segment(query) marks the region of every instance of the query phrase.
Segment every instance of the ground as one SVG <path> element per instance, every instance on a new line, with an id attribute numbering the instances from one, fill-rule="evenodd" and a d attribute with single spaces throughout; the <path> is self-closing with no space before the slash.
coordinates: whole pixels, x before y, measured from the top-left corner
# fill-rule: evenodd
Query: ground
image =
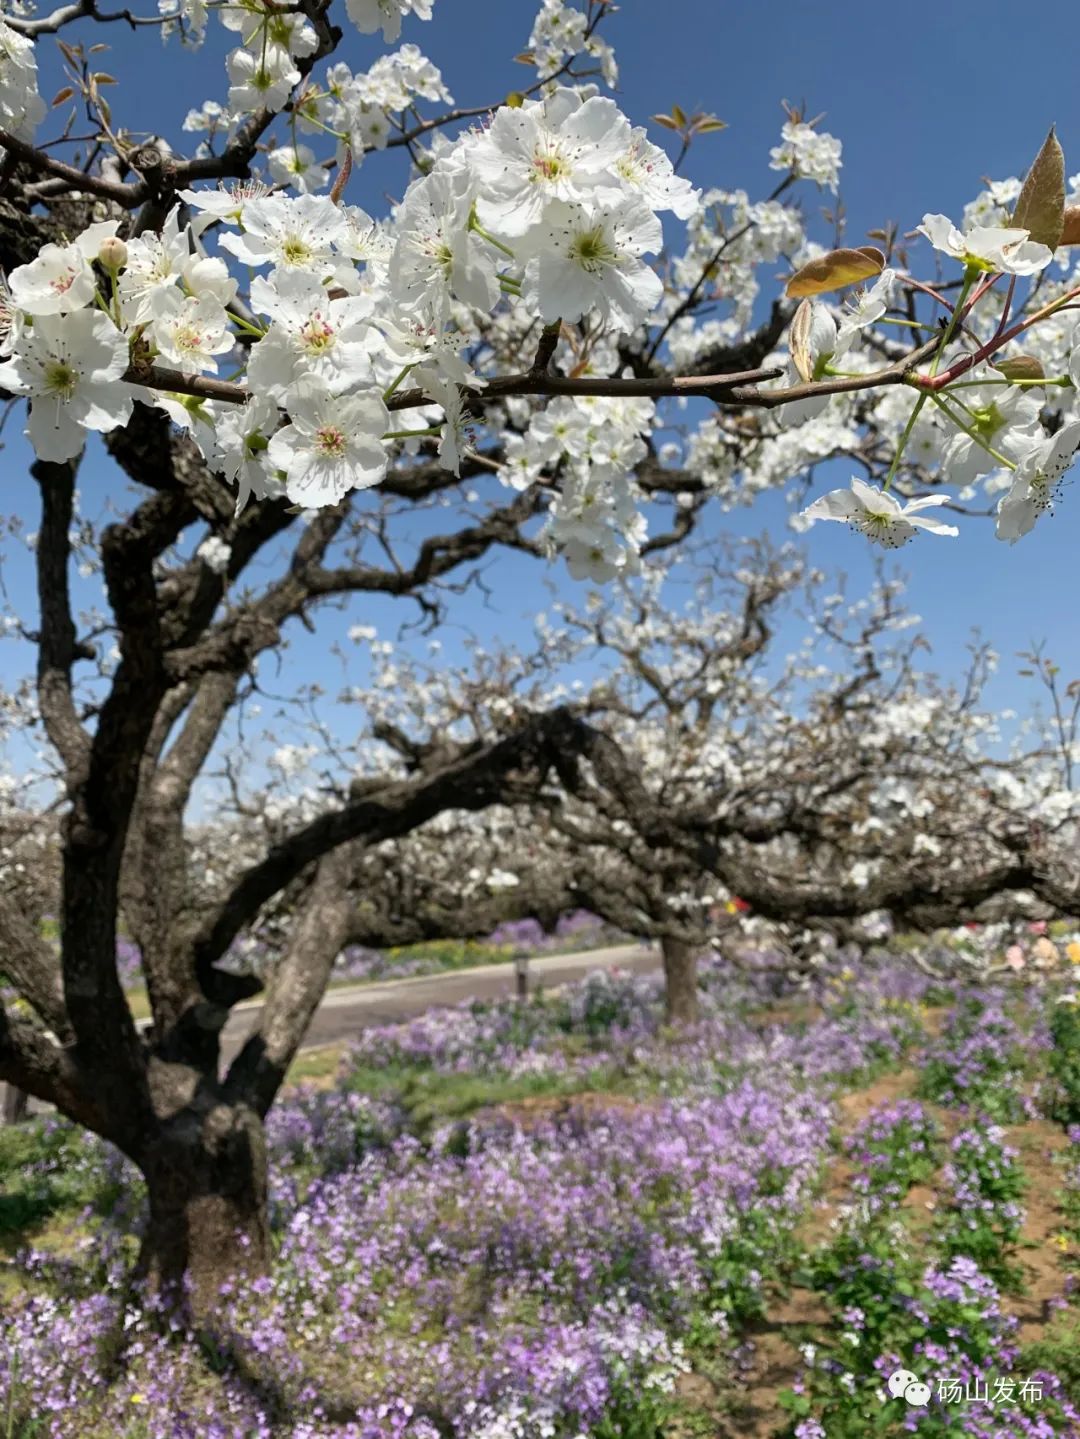
<path id="1" fill-rule="evenodd" d="M 299 1059 L 271 1125 L 280 1274 L 261 1309 L 234 1308 L 237 1334 L 262 1335 L 242 1366 L 167 1346 L 111 1370 L 111 1384 L 72 1428 L 62 1404 L 51 1429 L 34 1430 L 28 1404 L 65 1391 L 70 1357 L 31 1330 L 29 1304 L 93 1328 L 80 1307 L 132 1249 L 123 1174 L 61 1127 L 0 1133 L 0 1287 L 24 1368 L 7 1382 L 15 1406 L 4 1438 L 142 1439 L 151 1432 L 126 1419 L 151 1394 L 176 1415 L 196 1396 L 207 1412 L 248 1415 L 222 1435 L 266 1434 L 418 1439 L 501 1437 L 508 1414 L 554 1415 L 552 1434 L 600 1439 L 848 1439 L 895 1434 L 1024 1436 L 1080 1434 L 1080 1324 L 1070 1288 L 1080 1255 L 1080 1166 L 1061 1110 L 1047 1025 L 1056 995 L 1019 986 L 937 991 L 882 969 L 825 976 L 813 996 L 762 1000 L 752 981 L 706 972 L 703 1025 L 677 1034 L 662 1028 L 656 979 L 604 974 L 524 1007 L 497 1000 L 364 1032 L 352 1047 L 326 1046 Z M 979 1428 L 979 1407 L 911 1411 L 881 1395 L 888 1354 L 919 1373 L 973 1363 L 987 1374 L 1047 1375 L 1047 1396 Z M 322 1427 L 300 1428 L 290 1406 L 308 1384 L 328 1402 Z M 589 1385 L 608 1395 L 589 1416 L 576 1408 Z M 954 1264 L 977 1274 L 957 1298 Z M 583 1367 L 572 1383 L 558 1377 L 570 1356 Z M 530 1357 L 519 1370 L 505 1360 L 521 1343 Z M 399 1401 L 413 1418 L 391 1421 Z"/>

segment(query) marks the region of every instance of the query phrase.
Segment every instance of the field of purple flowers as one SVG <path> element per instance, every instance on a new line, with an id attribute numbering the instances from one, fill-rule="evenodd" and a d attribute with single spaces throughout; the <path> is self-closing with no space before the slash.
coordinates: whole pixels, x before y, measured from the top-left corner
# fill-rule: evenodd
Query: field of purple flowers
<path id="1" fill-rule="evenodd" d="M 271 1278 L 224 1296 L 215 1327 L 193 1334 L 143 1301 L 128 1279 L 143 1214 L 138 1178 L 104 1145 L 49 1119 L 0 1133 L 0 1439 L 651 1439 L 711 1439 L 737 1435 L 824 1439 L 915 1433 L 925 1438 L 1080 1435 L 1080 1316 L 1070 1283 L 1080 1244 L 1080 1022 L 1052 982 L 945 988 L 900 962 L 880 959 L 824 973 L 810 989 L 788 994 L 771 971 L 704 967 L 702 1023 L 677 1035 L 663 1029 L 658 981 L 603 973 L 528 1003 L 472 1004 L 360 1035 L 330 1087 L 294 1086 L 270 1118 L 276 1265 Z"/>

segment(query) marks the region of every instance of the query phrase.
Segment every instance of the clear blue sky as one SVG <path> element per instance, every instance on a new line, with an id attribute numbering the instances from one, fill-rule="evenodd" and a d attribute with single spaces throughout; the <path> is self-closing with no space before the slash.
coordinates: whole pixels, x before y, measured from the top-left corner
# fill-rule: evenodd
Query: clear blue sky
<path id="1" fill-rule="evenodd" d="M 986 178 L 1022 173 L 1052 121 L 1057 124 L 1070 174 L 1080 170 L 1080 97 L 1076 86 L 1075 3 L 1045 0 L 1035 22 L 1006 0 L 988 0 L 974 8 L 951 1 L 902 9 L 836 0 L 814 6 L 799 0 L 673 0 L 626 0 L 606 24 L 621 66 L 621 106 L 636 124 L 676 103 L 717 112 L 731 128 L 697 143 L 685 172 L 699 185 L 744 186 L 754 198 L 765 194 L 777 177 L 766 166 L 783 119 L 780 100 L 802 103 L 844 142 L 841 188 L 851 240 L 890 218 L 910 230 L 927 210 L 958 216 Z M 1055 516 L 1015 548 L 996 543 L 989 523 L 969 521 L 957 540 L 916 539 L 898 558 L 910 577 L 910 599 L 933 645 L 933 665 L 947 674 L 961 666 L 972 629 L 979 626 L 1005 660 L 993 694 L 998 705 L 1022 705 L 1029 691 L 1014 675 L 1014 652 L 1043 637 L 1069 676 L 1080 673 L 1080 642 L 1071 587 L 1080 537 L 1080 502 L 1072 491 Z M 117 26 L 80 28 L 87 41 L 104 39 L 115 48 L 100 63 L 124 82 L 110 93 L 116 121 L 132 129 L 153 128 L 184 145 L 178 122 L 203 98 L 224 98 L 223 56 L 235 38 L 212 23 L 207 48 L 193 54 Z M 407 20 L 402 39 L 415 42 L 439 65 L 457 104 L 492 103 L 523 83 L 529 72 L 510 60 L 527 42 L 533 9 L 528 0 L 436 0 L 434 23 Z M 575 589 L 560 566 L 527 565 L 514 556 L 495 560 L 487 573 L 493 599 L 466 598 L 454 608 L 457 622 L 480 633 L 524 634 L 552 591 Z M 871 575 L 870 551 L 843 527 L 818 525 L 802 541 L 815 565 L 846 570 L 854 589 Z M 34 492 L 25 474 L 26 448 L 8 426 L 3 457 L 6 513 L 20 513 L 36 529 Z M 786 508 L 778 495 L 734 516 L 710 515 L 707 531 L 785 535 Z M 400 193 L 402 172 L 396 158 L 375 156 L 364 164 L 349 195 L 379 213 L 387 192 Z M 288 671 L 336 689 L 343 681 L 341 664 L 304 635 Z M 319 632 L 333 636 L 358 622 L 375 622 L 389 636 L 407 610 L 361 598 Z M 32 615 L 32 580 L 19 546 L 5 543 L 4 584 Z M 382 51 L 381 40 L 359 36 L 348 31 L 340 57 L 362 70 Z M 0 646 L 0 676 L 8 681 L 26 668 L 27 652 L 9 642 Z M 47 40 L 40 48 L 45 95 L 62 83 Z M 99 460 L 84 471 L 84 490 L 103 490 L 109 468 Z M 801 188 L 808 210 L 819 202 L 812 186 Z"/>

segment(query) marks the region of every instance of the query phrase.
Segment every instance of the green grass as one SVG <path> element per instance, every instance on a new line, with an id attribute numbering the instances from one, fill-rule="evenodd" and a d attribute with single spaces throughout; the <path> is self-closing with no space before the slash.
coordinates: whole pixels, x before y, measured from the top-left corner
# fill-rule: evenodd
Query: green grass
<path id="1" fill-rule="evenodd" d="M 78 1134 L 72 1130 L 45 1134 L 39 1124 L 31 1123 L 0 1129 L 0 1242 L 8 1241 L 42 1224 L 62 1211 L 77 1211 L 96 1198 L 99 1184 L 80 1159 Z"/>
<path id="2" fill-rule="evenodd" d="M 423 1131 L 440 1122 L 464 1119 L 482 1109 L 496 1105 L 546 1097 L 559 1097 L 573 1093 L 626 1091 L 625 1079 L 614 1070 L 593 1072 L 586 1081 L 581 1075 L 523 1075 L 518 1077 L 440 1074 L 430 1070 L 397 1066 L 382 1068 L 355 1068 L 344 1083 L 346 1088 L 370 1096 L 399 1102 L 405 1108 L 411 1126 Z"/>
<path id="3" fill-rule="evenodd" d="M 299 1054 L 290 1067 L 286 1076 L 286 1085 L 306 1082 L 327 1083 L 336 1080 L 341 1063 L 344 1046 L 338 1044 L 324 1046 Z"/>
<path id="4" fill-rule="evenodd" d="M 1073 1309 L 1056 1315 L 1041 1338 L 1023 1347 L 1018 1363 L 1019 1371 L 1029 1373 L 1041 1369 L 1057 1374 L 1073 1402 L 1080 1403 L 1080 1318 Z"/>

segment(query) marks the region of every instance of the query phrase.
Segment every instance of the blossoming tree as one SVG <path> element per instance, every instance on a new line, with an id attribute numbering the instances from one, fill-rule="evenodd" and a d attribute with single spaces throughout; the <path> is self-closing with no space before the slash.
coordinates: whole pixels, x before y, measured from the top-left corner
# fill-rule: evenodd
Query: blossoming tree
<path id="1" fill-rule="evenodd" d="M 953 528 L 930 513 L 1002 489 L 996 531 L 1011 541 L 1046 514 L 1075 449 L 1069 249 L 1077 234 L 1059 147 L 1048 139 L 1026 182 L 981 196 L 960 227 L 927 215 L 922 229 L 949 269 L 935 282 L 914 275 L 897 240 L 823 252 L 789 200 L 799 184 L 835 187 L 840 144 L 792 112 L 770 161 L 780 180 L 763 203 L 737 191 L 696 192 L 664 151 L 601 90 L 616 78 L 601 1 L 542 0 L 525 57 L 536 80 L 480 113 L 455 109 L 440 73 L 410 41 L 358 71 L 341 57 L 357 33 L 389 45 L 432 16 L 432 0 L 248 1 L 165 0 L 158 15 L 106 14 L 82 0 L 42 13 L 17 0 L 0 17 L 0 386 L 25 421 L 42 515 L 36 542 L 38 617 L 15 616 L 13 633 L 37 646 L 36 710 L 61 792 L 59 958 L 8 893 L 0 901 L 3 967 L 23 1003 L 0 1013 L 0 1073 L 116 1142 L 147 1174 L 152 1217 L 142 1267 L 160 1280 L 189 1275 L 202 1305 L 230 1268 L 268 1262 L 261 1126 L 347 925 L 350 846 L 376 843 L 450 809 L 524 798 L 591 740 L 569 708 L 534 713 L 495 740 L 427 749 L 406 778 L 345 778 L 317 812 L 300 816 L 199 912 L 190 906 L 183 810 L 261 658 L 331 598 L 360 594 L 411 595 L 437 610 L 449 581 L 496 547 L 563 558 L 573 577 L 633 576 L 646 556 L 689 535 L 705 503 L 732 503 L 835 454 L 850 454 L 866 479 L 810 505 L 804 519 L 843 519 L 882 545 Z M 189 153 L 134 135 L 97 59 L 98 26 L 114 21 L 197 48 L 213 12 L 236 37 L 225 96 L 192 110 L 185 128 L 204 136 Z M 222 1078 L 217 1039 L 230 1007 L 253 987 L 217 963 L 261 907 L 306 870 L 314 879 L 258 1027 Z M 90 434 L 138 490 L 100 533 L 80 510 L 76 484 Z M 122 904 L 137 933 L 154 1017 L 148 1035 L 137 1030 L 116 975 L 117 917 Z M 350 175 L 380 148 L 402 156 L 400 200 L 373 218 L 350 201 Z M 665 400 L 709 402 L 694 431 L 674 449 L 655 440 Z M 69 79 L 52 101 L 53 135 L 38 88 L 38 50 L 56 36 Z M 70 572 L 76 562 L 101 578 L 105 609 L 76 614 Z M 689 146 L 720 123 L 676 108 L 657 120 Z M 762 322 L 759 270 L 784 261 L 792 277 Z M 431 534 L 409 519 L 453 507 L 456 525 Z M 842 311 L 817 298 L 865 281 L 870 287 Z M 894 320 L 917 337 L 910 346 L 888 338 Z"/>
<path id="2" fill-rule="evenodd" d="M 826 932 L 850 940 L 866 922 L 924 932 L 989 916 L 1071 915 L 1079 907 L 1072 866 L 1078 800 L 1068 772 L 1072 741 L 1035 715 L 1003 755 L 1000 724 L 981 699 L 995 656 L 978 647 L 960 688 L 940 683 L 920 659 L 926 644 L 903 605 L 903 584 L 882 578 L 872 596 L 852 602 L 805 569 L 796 553 L 756 544 L 712 564 L 687 599 L 687 567 L 652 566 L 648 583 L 630 595 L 597 594 L 582 608 L 563 604 L 542 618 L 536 651 L 482 650 L 472 668 L 444 674 L 399 652 L 386 659 L 383 681 L 361 696 L 378 736 L 407 768 L 443 735 L 479 742 L 509 731 L 519 716 L 560 702 L 586 723 L 581 762 L 552 775 L 517 822 L 502 812 L 464 823 L 470 847 L 424 831 L 365 856 L 374 873 L 411 874 L 409 903 L 390 907 L 418 912 L 419 921 L 366 912 L 361 922 L 369 943 L 432 935 L 453 911 L 472 933 L 491 926 L 491 903 L 482 886 L 452 902 L 462 873 L 501 875 L 517 913 L 544 915 L 583 905 L 626 930 L 661 942 L 670 1020 L 696 1018 L 695 958 L 712 942 L 738 947 L 764 931 L 766 947 Z M 776 630 L 782 626 L 793 652 L 779 655 Z"/>

